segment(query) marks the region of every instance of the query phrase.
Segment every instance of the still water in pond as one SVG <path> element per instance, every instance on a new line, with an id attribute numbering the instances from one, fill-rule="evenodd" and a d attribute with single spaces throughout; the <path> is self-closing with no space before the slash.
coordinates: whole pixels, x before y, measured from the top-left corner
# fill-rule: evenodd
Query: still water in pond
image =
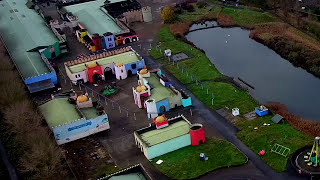
<path id="1" fill-rule="evenodd" d="M 272 101 L 279 102 L 285 105 L 290 112 L 305 118 L 317 121 L 320 121 L 320 80 L 301 68 L 295 67 L 288 61 L 283 58 L 267 47 L 249 38 L 250 31 L 239 28 L 223 28 L 218 27 L 191 32 L 185 37 L 194 44 L 198 47 L 204 50 L 209 59 L 216 67 L 223 74 L 237 78 L 239 77 L 254 87 L 254 90 L 249 88 L 251 95 L 260 102 L 264 103 Z M 195 29 L 205 27 L 202 25 L 194 25 L 189 29 Z"/>

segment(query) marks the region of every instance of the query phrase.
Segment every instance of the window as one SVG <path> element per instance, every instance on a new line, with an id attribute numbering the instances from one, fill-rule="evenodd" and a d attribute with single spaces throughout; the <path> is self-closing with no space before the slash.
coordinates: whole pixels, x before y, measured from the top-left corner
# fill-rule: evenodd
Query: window
<path id="1" fill-rule="evenodd" d="M 109 36 L 108 41 L 112 41 L 112 37 L 111 39 Z"/>
<path id="2" fill-rule="evenodd" d="M 136 64 L 131 64 L 131 68 L 134 69 L 136 69 Z"/>
<path id="3" fill-rule="evenodd" d="M 80 74 L 76 74 L 75 77 L 78 78 L 80 77 Z"/>
<path id="4" fill-rule="evenodd" d="M 121 73 L 123 73 L 123 70 L 121 68 Z"/>
<path id="5" fill-rule="evenodd" d="M 112 49 L 113 45 L 111 42 L 108 46 L 109 46 L 110 49 L 111 47 Z"/>

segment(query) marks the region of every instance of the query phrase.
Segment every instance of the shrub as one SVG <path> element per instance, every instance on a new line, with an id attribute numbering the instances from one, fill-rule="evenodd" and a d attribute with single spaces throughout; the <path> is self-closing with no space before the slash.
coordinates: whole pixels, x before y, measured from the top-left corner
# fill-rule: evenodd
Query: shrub
<path id="1" fill-rule="evenodd" d="M 236 24 L 234 23 L 232 17 L 228 15 L 224 14 L 219 14 L 218 19 L 217 17 L 217 22 L 222 26 L 228 27 L 233 26 Z"/>
<path id="2" fill-rule="evenodd" d="M 177 23 L 171 24 L 170 27 L 170 31 L 175 37 L 179 38 L 184 36 L 189 30 L 189 28 L 190 24 L 185 22 L 179 22 Z"/>
<path id="3" fill-rule="evenodd" d="M 166 23 L 172 23 L 173 21 L 176 17 L 176 15 L 173 8 L 169 6 L 167 6 L 163 8 L 161 12 L 161 17 L 165 24 Z"/>
<path id="4" fill-rule="evenodd" d="M 198 8 L 203 8 L 207 6 L 207 3 L 204 1 L 198 1 L 196 4 Z"/>
<path id="5" fill-rule="evenodd" d="M 313 121 L 301 118 L 288 112 L 288 111 L 285 106 L 279 103 L 275 102 L 271 102 L 266 104 L 267 107 L 276 113 L 279 114 L 284 117 L 284 119 L 288 122 L 296 129 L 304 133 L 314 137 L 319 136 L 320 136 L 320 123 L 318 122 Z"/>

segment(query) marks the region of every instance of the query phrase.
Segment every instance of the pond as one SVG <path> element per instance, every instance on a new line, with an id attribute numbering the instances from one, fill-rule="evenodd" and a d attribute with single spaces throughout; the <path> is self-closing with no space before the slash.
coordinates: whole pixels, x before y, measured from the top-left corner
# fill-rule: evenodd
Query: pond
<path id="1" fill-rule="evenodd" d="M 301 68 L 295 67 L 288 61 L 267 47 L 257 42 L 249 37 L 250 31 L 236 27 L 232 28 L 228 28 L 214 27 L 216 28 L 206 29 L 191 32 L 185 37 L 198 47 L 204 50 L 210 60 L 222 74 L 237 78 L 239 77 L 255 88 L 253 89 L 249 88 L 250 94 L 261 103 L 272 102 L 279 102 L 285 105 L 290 112 L 304 118 L 320 121 L 320 80 Z M 192 30 L 205 27 L 204 25 L 196 24 L 190 28 Z"/>

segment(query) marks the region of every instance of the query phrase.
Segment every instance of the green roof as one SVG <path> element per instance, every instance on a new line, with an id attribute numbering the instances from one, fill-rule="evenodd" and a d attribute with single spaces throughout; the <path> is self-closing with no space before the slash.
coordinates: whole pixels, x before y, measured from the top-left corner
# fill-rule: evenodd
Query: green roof
<path id="1" fill-rule="evenodd" d="M 135 62 L 139 60 L 139 58 L 135 52 L 132 51 L 128 51 L 130 52 L 127 52 L 111 56 L 99 59 L 90 62 L 97 62 L 101 65 L 111 64 L 112 63 L 116 63 L 120 62 L 124 64 L 127 64 Z M 81 63 L 83 64 L 79 64 L 71 66 L 68 67 L 71 72 L 73 73 L 77 73 L 85 70 L 86 67 L 85 66 L 86 63 Z"/>
<path id="2" fill-rule="evenodd" d="M 14 62 L 24 78 L 40 75 L 44 73 L 48 73 L 49 71 L 44 62 L 43 62 L 39 53 L 32 53 L 26 52 L 38 47 L 42 46 L 46 47 L 53 44 L 58 41 L 55 35 L 52 33 L 50 28 L 46 26 L 44 21 L 40 15 L 32 9 L 28 9 L 26 5 L 27 0 L 2 0 L 0 3 L 0 32 L 3 39 L 9 51 L 13 58 Z"/>
<path id="3" fill-rule="evenodd" d="M 122 30 L 113 19 L 112 17 L 111 17 L 100 9 L 100 7 L 104 5 L 105 0 L 95 0 L 97 1 L 92 1 L 63 7 L 61 11 L 72 12 L 73 15 L 78 16 L 79 21 L 88 31 L 91 34 L 97 33 L 101 35 L 107 32 L 116 33 L 120 32 Z"/>
<path id="4" fill-rule="evenodd" d="M 81 119 L 81 117 L 77 110 L 75 105 L 68 102 L 68 98 L 56 98 L 40 106 L 39 107 L 41 112 L 45 118 L 46 121 L 50 128 L 67 123 L 69 123 L 79 119 Z"/>
<path id="5" fill-rule="evenodd" d="M 90 108 L 83 108 L 79 110 L 84 114 L 84 115 L 86 118 L 87 119 L 91 119 L 99 116 L 96 109 L 92 107 Z"/>
<path id="6" fill-rule="evenodd" d="M 152 146 L 169 140 L 186 134 L 189 133 L 189 125 L 186 121 L 182 120 L 172 124 L 169 124 L 169 126 L 161 129 L 157 129 L 146 132 L 141 134 L 140 136 L 147 146 Z"/>
<path id="7" fill-rule="evenodd" d="M 151 96 L 148 98 L 156 100 L 154 101 L 157 102 L 158 102 L 167 98 L 174 96 L 175 94 L 170 88 L 163 86 L 160 82 L 160 80 L 155 73 L 150 73 L 150 77 L 149 78 L 145 78 L 148 82 L 149 85 L 150 83 L 153 87 L 153 89 L 151 91 Z"/>
<path id="8" fill-rule="evenodd" d="M 145 176 L 142 173 L 138 172 L 137 173 L 133 173 L 121 175 L 113 176 L 107 180 L 146 180 Z"/>

